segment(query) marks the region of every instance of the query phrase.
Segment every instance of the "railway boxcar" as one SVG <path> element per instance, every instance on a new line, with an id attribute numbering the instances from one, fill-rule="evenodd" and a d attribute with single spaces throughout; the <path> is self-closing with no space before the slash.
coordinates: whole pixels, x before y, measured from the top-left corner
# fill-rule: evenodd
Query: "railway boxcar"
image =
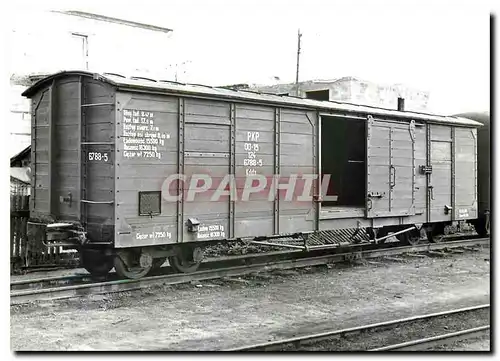
<path id="1" fill-rule="evenodd" d="M 202 258 L 202 247 L 211 243 L 241 239 L 269 244 L 265 240 L 283 237 L 301 238 L 307 250 L 311 240 L 328 240 L 334 243 L 348 232 L 348 240 L 356 240 L 359 234 L 368 234 L 371 240 L 383 242 L 391 233 L 401 240 L 416 242 L 425 230 L 431 240 L 438 241 L 442 234 L 455 232 L 465 221 L 477 218 L 476 135 L 479 123 L 465 118 L 441 116 L 203 86 L 71 71 L 58 73 L 42 79 L 24 92 L 32 103 L 32 187 L 28 235 L 46 244 L 78 248 L 84 266 L 94 275 L 106 274 L 113 266 L 120 275 L 131 278 L 141 277 L 168 259 L 173 268 L 183 272 L 195 271 Z"/>
<path id="2" fill-rule="evenodd" d="M 474 120 L 479 122 L 483 125 L 477 131 L 477 155 L 478 197 L 478 217 L 473 223 L 478 234 L 482 236 L 487 236 L 490 232 L 491 208 L 491 193 L 490 189 L 491 173 L 491 154 L 490 143 L 491 139 L 490 116 L 489 112 L 473 112 L 469 113 L 458 114 L 458 116 Z"/>

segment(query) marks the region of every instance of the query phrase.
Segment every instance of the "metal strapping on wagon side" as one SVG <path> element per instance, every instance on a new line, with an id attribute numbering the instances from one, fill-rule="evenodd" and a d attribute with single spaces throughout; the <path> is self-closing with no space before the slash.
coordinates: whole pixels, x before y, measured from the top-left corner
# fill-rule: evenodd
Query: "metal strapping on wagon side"
<path id="1" fill-rule="evenodd" d="M 163 81 L 159 82 L 125 78 L 108 73 L 104 75 L 81 71 L 64 71 L 49 76 L 37 82 L 24 92 L 22 96 L 30 96 L 45 84 L 59 77 L 74 75 L 87 76 L 105 82 L 124 90 L 129 90 L 170 94 L 182 94 L 188 96 L 230 99 L 238 101 L 257 103 L 271 103 L 277 105 L 300 108 L 310 108 L 323 111 L 340 111 L 348 113 L 367 113 L 376 116 L 423 120 L 435 123 L 476 127 L 481 126 L 481 123 L 465 118 L 453 116 L 446 116 L 423 113 L 393 110 L 364 105 L 359 105 L 334 101 L 323 101 L 286 96 L 267 94 L 241 90 L 234 90 L 225 88 Z"/>
<path id="2" fill-rule="evenodd" d="M 312 233 L 308 238 L 307 244 L 312 246 L 315 245 L 330 245 L 335 244 L 339 245 L 348 244 L 352 244 L 353 240 L 364 241 L 369 241 L 369 236 L 364 229 L 350 228 L 352 229 L 326 230 L 319 232 Z"/>
<path id="3" fill-rule="evenodd" d="M 354 243 L 352 241 L 365 242 L 370 240 L 369 236 L 363 228 L 349 228 L 351 229 L 327 230 L 323 230 L 319 232 L 314 232 L 304 235 L 306 239 L 306 245 L 309 246 L 336 245 L 341 246 Z M 304 241 L 302 238 L 292 237 L 282 237 L 268 241 L 276 244 L 280 244 L 285 246 L 289 245 L 294 246 L 304 246 Z"/>

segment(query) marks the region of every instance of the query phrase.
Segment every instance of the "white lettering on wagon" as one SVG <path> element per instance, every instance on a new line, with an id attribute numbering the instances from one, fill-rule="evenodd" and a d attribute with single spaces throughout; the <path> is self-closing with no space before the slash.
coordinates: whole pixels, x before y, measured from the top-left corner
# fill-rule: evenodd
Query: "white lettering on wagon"
<path id="1" fill-rule="evenodd" d="M 245 169 L 246 176 L 256 175 L 257 171 L 255 167 L 263 167 L 263 160 L 257 156 L 260 149 L 258 141 L 260 137 L 260 132 L 247 131 L 247 140 L 244 144 L 244 151 L 247 152 L 247 157 L 243 161 L 243 166 L 248 168 Z"/>
<path id="2" fill-rule="evenodd" d="M 159 147 L 165 146 L 165 140 L 170 139 L 170 134 L 161 131 L 160 127 L 155 124 L 155 116 L 154 112 L 139 110 L 123 109 L 123 130 L 122 135 L 124 151 L 122 155 L 126 158 L 150 158 L 161 159 L 162 153 Z"/>
<path id="3" fill-rule="evenodd" d="M 166 238 L 171 240 L 172 236 L 171 232 L 163 231 L 154 231 L 150 232 L 144 233 L 137 232 L 136 235 L 136 239 L 140 240 L 151 239 L 162 239 Z"/>
<path id="4" fill-rule="evenodd" d="M 100 161 L 107 162 L 109 158 L 108 157 L 108 153 L 104 152 L 89 152 L 88 155 L 88 160 L 91 161 Z"/>
<path id="5" fill-rule="evenodd" d="M 458 212 L 458 217 L 460 218 L 464 218 L 469 217 L 469 214 L 468 209 L 459 209 Z"/>
<path id="6" fill-rule="evenodd" d="M 220 225 L 201 225 L 198 230 L 197 235 L 197 239 L 222 238 L 226 237 L 224 226 Z"/>

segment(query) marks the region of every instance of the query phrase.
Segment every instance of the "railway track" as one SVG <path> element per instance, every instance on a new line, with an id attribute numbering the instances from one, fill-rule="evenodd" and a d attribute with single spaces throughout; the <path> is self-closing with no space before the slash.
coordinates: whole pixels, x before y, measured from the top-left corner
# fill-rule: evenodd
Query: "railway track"
<path id="1" fill-rule="evenodd" d="M 273 251 L 225 256 L 209 257 L 204 260 L 200 266 L 200 270 L 227 267 L 233 266 L 239 264 L 259 263 L 268 258 L 276 259 L 301 258 L 305 255 L 312 256 L 344 252 L 349 249 L 358 250 L 362 247 L 364 249 L 376 249 L 378 245 L 372 243 L 370 244 L 355 244 L 341 247 L 317 250 L 313 250 L 305 254 L 302 250 L 295 249 L 282 251 Z M 26 278 L 18 277 L 10 282 L 11 290 L 35 289 L 71 283 L 83 283 L 92 281 L 90 274 L 84 270 L 71 275 L 35 278 L 30 277 Z M 162 269 L 152 271 L 150 275 L 164 275 L 176 272 L 169 266 L 160 268 Z M 110 281 L 119 279 L 114 270 L 107 274 L 102 280 Z M 396 243 L 386 243 L 383 247 L 391 247 L 396 246 Z"/>
<path id="2" fill-rule="evenodd" d="M 357 259 L 365 259 L 409 253 L 422 252 L 435 252 L 441 250 L 461 248 L 489 244 L 489 238 L 473 238 L 475 239 L 460 240 L 438 243 L 431 243 L 406 246 L 395 244 L 374 245 L 370 244 L 352 247 L 348 251 L 336 249 L 332 249 L 327 252 L 317 252 L 315 256 L 296 251 L 278 252 L 271 254 L 257 254 L 250 256 L 235 256 L 204 263 L 202 269 L 196 272 L 188 274 L 172 273 L 169 267 L 162 267 L 162 274 L 154 275 L 135 280 L 125 279 L 116 279 L 116 275 L 111 274 L 105 281 L 98 282 L 91 280 L 88 274 L 65 277 L 58 277 L 11 282 L 11 304 L 19 304 L 45 300 L 80 297 L 92 294 L 97 294 L 130 291 L 157 285 L 170 285 L 221 278 L 247 275 L 253 273 L 278 269 L 288 269 L 315 266 Z"/>
<path id="3" fill-rule="evenodd" d="M 490 325 L 485 325 L 455 332 L 447 333 L 432 337 L 424 338 L 378 348 L 369 351 L 419 351 L 426 350 L 433 347 L 451 344 L 458 341 L 470 339 L 488 334 L 490 330 Z"/>
<path id="4" fill-rule="evenodd" d="M 262 351 L 309 351 L 313 350 L 332 351 L 411 351 L 424 350 L 434 347 L 488 334 L 490 327 L 489 322 L 490 304 L 476 306 L 417 316 L 362 326 L 307 335 L 264 343 L 251 345 L 225 350 L 235 352 Z M 401 339 L 410 338 L 404 342 L 390 343 L 381 347 L 380 343 L 395 339 Z M 461 323 L 473 320 L 474 327 L 463 329 Z M 412 338 L 416 335 L 432 333 L 432 330 L 439 330 L 433 336 Z M 456 329 L 452 332 L 442 332 L 443 329 Z M 483 319 L 488 318 L 487 324 Z"/>
<path id="5" fill-rule="evenodd" d="M 281 259 L 298 258 L 303 257 L 304 253 L 299 250 L 288 250 L 286 251 L 275 251 L 263 253 L 258 253 L 242 255 L 227 256 L 208 258 L 203 261 L 199 270 L 220 268 L 253 263 L 261 263 L 269 258 L 277 260 Z M 97 281 L 85 271 L 71 275 L 39 278 L 29 278 L 14 280 L 10 282 L 11 291 L 16 291 L 30 289 L 36 289 L 47 288 L 55 286 L 63 286 L 69 284 L 79 284 L 93 282 Z M 158 270 L 152 271 L 150 275 L 155 275 L 155 276 L 171 274 L 176 272 L 169 266 L 165 266 Z M 113 281 L 119 279 L 115 272 L 112 271 L 100 280 L 104 281 Z M 308 254 L 310 255 L 334 254 L 339 249 L 334 249 L 326 251 L 313 251 Z M 364 246 L 375 248 L 374 244 Z M 358 246 L 352 246 L 353 249 L 357 247 Z"/>

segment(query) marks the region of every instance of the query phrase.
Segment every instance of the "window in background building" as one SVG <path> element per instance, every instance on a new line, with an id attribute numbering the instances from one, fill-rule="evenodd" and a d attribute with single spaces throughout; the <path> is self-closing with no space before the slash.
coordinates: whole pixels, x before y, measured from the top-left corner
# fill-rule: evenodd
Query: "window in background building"
<path id="1" fill-rule="evenodd" d="M 72 33 L 72 37 L 76 40 L 78 45 L 79 45 L 78 56 L 80 60 L 81 64 L 81 67 L 86 70 L 88 70 L 88 36 L 84 34 L 76 33 Z"/>
<path id="2" fill-rule="evenodd" d="M 304 93 L 306 94 L 306 98 L 311 99 L 319 100 L 323 100 L 327 101 L 330 99 L 329 94 L 329 90 L 327 89 L 328 90 L 309 91 Z"/>

